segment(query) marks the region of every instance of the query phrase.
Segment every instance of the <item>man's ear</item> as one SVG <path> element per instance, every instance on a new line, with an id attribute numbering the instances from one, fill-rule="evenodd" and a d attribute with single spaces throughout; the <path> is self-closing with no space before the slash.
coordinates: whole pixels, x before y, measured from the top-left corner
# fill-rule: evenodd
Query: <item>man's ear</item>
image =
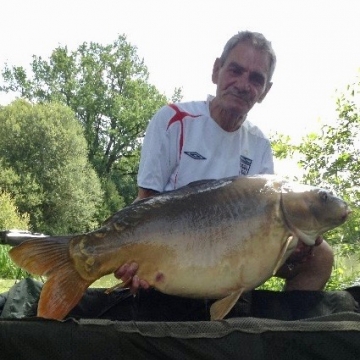
<path id="1" fill-rule="evenodd" d="M 274 83 L 270 82 L 266 85 L 266 87 L 263 93 L 260 97 L 258 101 L 256 102 L 261 103 L 263 101 L 267 94 L 270 90 L 273 84 Z"/>
<path id="2" fill-rule="evenodd" d="M 218 80 L 218 77 L 219 71 L 221 67 L 220 62 L 220 58 L 216 58 L 216 59 L 213 66 L 212 77 L 212 82 L 215 84 L 217 84 Z"/>

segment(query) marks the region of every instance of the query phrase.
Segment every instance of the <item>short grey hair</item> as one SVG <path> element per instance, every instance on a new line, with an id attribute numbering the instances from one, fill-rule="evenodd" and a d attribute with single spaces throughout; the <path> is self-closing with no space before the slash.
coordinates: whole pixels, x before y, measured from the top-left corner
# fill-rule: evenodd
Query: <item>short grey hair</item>
<path id="1" fill-rule="evenodd" d="M 264 51 L 269 55 L 270 62 L 269 75 L 269 82 L 273 75 L 275 69 L 276 63 L 276 56 L 272 46 L 271 42 L 267 40 L 263 34 L 255 32 L 247 31 L 241 31 L 236 34 L 229 39 L 226 44 L 220 57 L 220 62 L 221 66 L 223 66 L 228 56 L 232 49 L 240 43 L 249 42 L 254 48 L 259 50 Z"/>

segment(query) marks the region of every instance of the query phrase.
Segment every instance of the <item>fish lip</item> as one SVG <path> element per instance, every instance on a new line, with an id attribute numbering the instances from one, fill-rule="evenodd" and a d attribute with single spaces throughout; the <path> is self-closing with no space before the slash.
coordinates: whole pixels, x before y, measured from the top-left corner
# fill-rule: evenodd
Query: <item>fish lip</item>
<path id="1" fill-rule="evenodd" d="M 344 209 L 344 213 L 343 214 L 340 218 L 340 222 L 341 224 L 345 222 L 348 218 L 352 212 L 353 211 L 349 208 L 345 208 L 347 209 Z"/>

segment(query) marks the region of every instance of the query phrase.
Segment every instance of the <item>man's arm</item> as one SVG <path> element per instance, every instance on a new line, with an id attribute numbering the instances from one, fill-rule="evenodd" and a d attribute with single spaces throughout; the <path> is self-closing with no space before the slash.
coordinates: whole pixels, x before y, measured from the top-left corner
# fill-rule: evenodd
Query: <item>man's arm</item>
<path id="1" fill-rule="evenodd" d="M 152 189 L 150 187 L 163 191 L 165 185 L 168 181 L 171 175 L 171 171 L 176 161 L 176 150 L 170 149 L 170 145 L 167 132 L 168 122 L 174 114 L 174 110 L 167 106 L 165 106 L 158 111 L 150 121 L 146 130 L 146 135 L 142 146 L 138 176 L 138 185 L 142 185 L 146 184 L 145 187 L 138 186 L 138 194 L 134 202 L 154 195 L 160 192 Z M 134 294 L 139 287 L 148 288 L 148 283 L 140 280 L 136 274 L 139 265 L 135 263 L 127 263 L 122 265 L 114 272 L 114 276 L 126 283 Z M 171 148 L 177 148 L 173 144 Z"/>
<path id="2" fill-rule="evenodd" d="M 133 201 L 135 202 L 142 199 L 152 196 L 159 193 L 160 192 L 151 189 L 147 189 L 139 187 L 138 189 L 138 193 L 137 198 Z"/>

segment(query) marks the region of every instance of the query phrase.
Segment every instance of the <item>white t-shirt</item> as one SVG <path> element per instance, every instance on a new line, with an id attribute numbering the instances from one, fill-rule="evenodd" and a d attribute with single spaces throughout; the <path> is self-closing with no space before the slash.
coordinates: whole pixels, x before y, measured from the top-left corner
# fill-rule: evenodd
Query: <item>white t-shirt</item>
<path id="1" fill-rule="evenodd" d="M 274 170 L 272 152 L 269 140 L 264 135 L 260 129 L 246 120 L 238 130 L 233 132 L 226 132 L 210 117 L 209 103 L 211 97 L 206 101 L 198 101 L 168 105 L 160 109 L 151 120 L 147 128 L 142 149 L 138 175 L 138 187 L 155 190 L 160 192 L 172 190 L 188 184 L 194 181 L 206 179 L 217 179 L 225 177 L 264 174 L 272 174 Z"/>

